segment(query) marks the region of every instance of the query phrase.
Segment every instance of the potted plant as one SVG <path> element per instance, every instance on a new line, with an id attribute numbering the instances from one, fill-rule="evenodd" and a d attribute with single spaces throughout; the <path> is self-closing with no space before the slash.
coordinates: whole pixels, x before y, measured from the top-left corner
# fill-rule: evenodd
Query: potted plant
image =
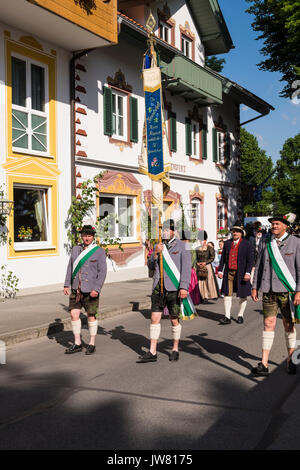
<path id="1" fill-rule="evenodd" d="M 18 231 L 18 239 L 21 241 L 31 240 L 32 238 L 33 230 L 29 227 L 25 228 L 24 226 L 21 226 Z"/>
<path id="2" fill-rule="evenodd" d="M 228 236 L 229 232 L 228 228 L 220 227 L 220 228 L 217 232 L 218 238 L 224 238 Z"/>

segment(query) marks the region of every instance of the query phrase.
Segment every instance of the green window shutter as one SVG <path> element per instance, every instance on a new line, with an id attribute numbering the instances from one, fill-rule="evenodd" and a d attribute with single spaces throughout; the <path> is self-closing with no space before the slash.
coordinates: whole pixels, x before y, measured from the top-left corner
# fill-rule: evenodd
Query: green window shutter
<path id="1" fill-rule="evenodd" d="M 189 155 L 189 157 L 192 153 L 192 129 L 191 120 L 188 118 L 187 117 L 185 121 L 186 133 L 186 155 Z"/>
<path id="2" fill-rule="evenodd" d="M 133 142 L 137 143 L 138 141 L 138 102 L 137 98 L 130 96 L 130 141 Z"/>
<path id="3" fill-rule="evenodd" d="M 110 136 L 112 136 L 113 133 L 112 128 L 113 124 L 112 123 L 112 92 L 110 88 L 105 86 L 104 89 L 104 102 L 103 100 L 104 106 L 103 112 L 104 122 L 104 134 Z"/>
<path id="4" fill-rule="evenodd" d="M 205 125 L 203 125 L 201 133 L 201 137 L 202 153 L 202 158 L 203 160 L 207 160 L 207 126 Z"/>
<path id="5" fill-rule="evenodd" d="M 177 141 L 176 122 L 176 115 L 175 113 L 171 113 L 170 122 L 170 148 L 171 152 L 176 152 L 177 150 Z"/>
<path id="6" fill-rule="evenodd" d="M 217 162 L 218 161 L 217 148 L 217 130 L 218 129 L 214 128 L 212 130 L 212 135 L 213 153 L 213 162 Z"/>
<path id="7" fill-rule="evenodd" d="M 225 157 L 227 162 L 228 160 L 229 162 L 231 155 L 230 156 L 231 152 L 230 153 L 231 148 L 230 133 L 231 132 L 226 132 L 226 145 L 225 149 L 226 157 Z"/>

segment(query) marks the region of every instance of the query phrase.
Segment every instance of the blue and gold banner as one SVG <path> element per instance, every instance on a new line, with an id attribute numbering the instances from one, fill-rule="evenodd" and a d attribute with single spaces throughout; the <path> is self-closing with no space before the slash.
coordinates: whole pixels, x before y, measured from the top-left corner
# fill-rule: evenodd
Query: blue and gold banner
<path id="1" fill-rule="evenodd" d="M 162 123 L 161 102 L 161 88 L 159 87 L 153 91 L 145 91 L 146 125 L 146 140 L 148 160 L 148 173 L 152 175 L 157 176 L 164 172 L 163 143 Z"/>

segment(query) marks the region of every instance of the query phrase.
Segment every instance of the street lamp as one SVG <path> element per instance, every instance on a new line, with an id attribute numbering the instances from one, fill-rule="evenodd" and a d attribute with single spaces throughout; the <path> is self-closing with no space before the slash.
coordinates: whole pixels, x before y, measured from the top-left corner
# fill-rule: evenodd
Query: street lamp
<path id="1" fill-rule="evenodd" d="M 13 208 L 14 203 L 15 202 L 10 200 L 4 199 L 0 199 L 0 215 L 7 216 L 9 216 Z"/>

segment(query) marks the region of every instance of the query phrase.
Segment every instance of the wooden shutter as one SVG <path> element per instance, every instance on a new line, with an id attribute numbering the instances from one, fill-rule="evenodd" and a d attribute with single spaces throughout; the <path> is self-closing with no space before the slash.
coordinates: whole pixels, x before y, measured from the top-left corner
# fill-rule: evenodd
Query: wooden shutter
<path id="1" fill-rule="evenodd" d="M 185 121 L 186 133 L 186 155 L 189 155 L 189 157 L 192 153 L 192 129 L 191 120 L 188 118 L 187 117 Z"/>
<path id="2" fill-rule="evenodd" d="M 213 153 L 213 162 L 217 162 L 218 161 L 217 146 L 217 130 L 218 129 L 214 128 L 212 130 L 212 135 Z"/>
<path id="3" fill-rule="evenodd" d="M 113 131 L 112 130 L 112 92 L 110 88 L 105 86 L 104 89 L 104 101 L 103 99 L 104 106 L 103 110 L 104 126 L 104 134 L 110 136 L 112 136 Z"/>
<path id="4" fill-rule="evenodd" d="M 177 141 L 176 122 L 176 114 L 172 112 L 170 118 L 170 148 L 171 152 L 176 152 L 177 150 Z"/>
<path id="5" fill-rule="evenodd" d="M 203 125 L 201 133 L 201 137 L 202 155 L 202 159 L 205 160 L 207 159 L 207 126 L 205 125 Z"/>
<path id="6" fill-rule="evenodd" d="M 130 141 L 137 143 L 138 141 L 138 102 L 137 98 L 130 96 Z"/>
<path id="7" fill-rule="evenodd" d="M 226 132 L 226 136 L 225 153 L 225 157 L 227 162 L 229 162 L 231 154 L 231 145 L 230 132 Z"/>

